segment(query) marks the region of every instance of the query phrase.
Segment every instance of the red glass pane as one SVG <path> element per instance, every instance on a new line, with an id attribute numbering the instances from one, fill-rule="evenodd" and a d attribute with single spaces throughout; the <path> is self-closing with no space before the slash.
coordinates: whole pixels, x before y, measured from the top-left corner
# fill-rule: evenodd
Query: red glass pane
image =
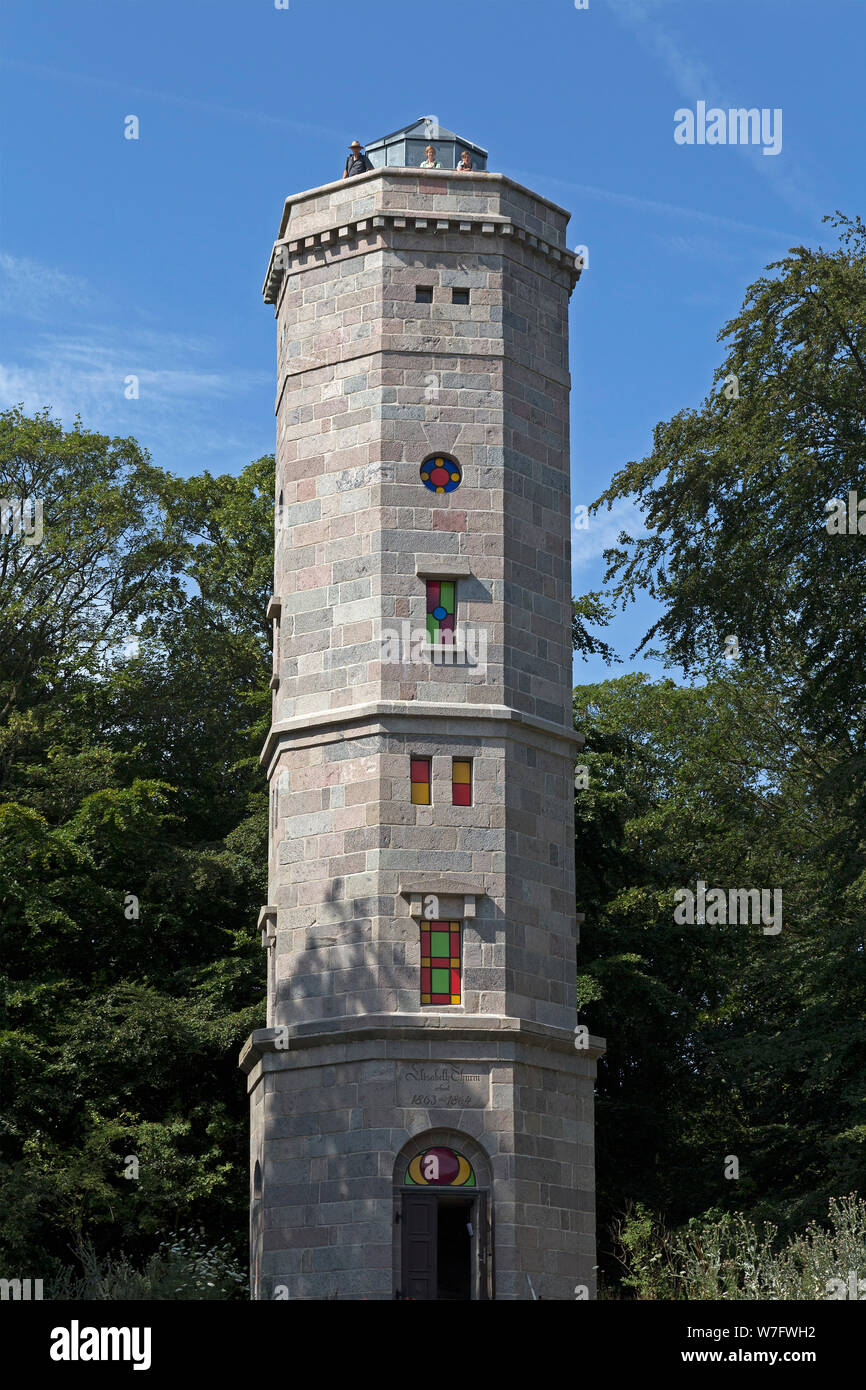
<path id="1" fill-rule="evenodd" d="M 452 1185 L 459 1174 L 460 1170 L 460 1161 L 458 1156 L 451 1148 L 439 1147 L 434 1147 L 425 1152 L 421 1160 L 421 1170 L 422 1174 L 430 1185 Z"/>

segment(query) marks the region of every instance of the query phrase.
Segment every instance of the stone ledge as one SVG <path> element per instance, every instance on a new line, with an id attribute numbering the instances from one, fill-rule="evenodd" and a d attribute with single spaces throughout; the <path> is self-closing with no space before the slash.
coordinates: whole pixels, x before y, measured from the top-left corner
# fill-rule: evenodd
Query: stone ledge
<path id="1" fill-rule="evenodd" d="M 240 1051 L 238 1065 L 248 1075 L 267 1054 L 292 1053 L 321 1046 L 365 1041 L 382 1047 L 391 1040 L 414 1041 L 420 1044 L 435 1042 L 465 1042 L 519 1043 L 595 1062 L 606 1052 L 606 1039 L 591 1036 L 589 1048 L 575 1049 L 573 1033 L 568 1030 L 504 1015 L 457 1015 L 426 1013 L 422 1015 L 366 1015 L 362 1022 L 356 1017 L 318 1021 L 288 1029 L 288 1048 L 276 1047 L 277 1038 L 285 1038 L 285 1030 L 279 1027 L 255 1030 L 247 1039 Z"/>
<path id="2" fill-rule="evenodd" d="M 423 900 L 431 895 L 447 901 L 463 899 L 462 907 L 458 904 L 455 908 L 438 906 L 435 911 L 436 918 L 448 919 L 452 914 L 464 920 L 472 920 L 476 915 L 476 897 L 486 896 L 486 890 L 477 880 L 463 879 L 432 870 L 429 875 L 421 874 L 399 879 L 398 894 L 409 901 L 411 918 L 420 920 L 423 916 Z"/>
<path id="3" fill-rule="evenodd" d="M 463 555 L 457 555 L 447 559 L 417 559 L 416 564 L 416 578 L 447 579 L 472 576 L 469 558 Z"/>
<path id="4" fill-rule="evenodd" d="M 405 897 L 413 897 L 419 894 L 437 894 L 441 896 L 483 896 L 486 891 L 480 884 L 478 879 L 455 878 L 436 870 L 428 874 L 420 873 L 399 879 L 398 894 Z"/>
<path id="5" fill-rule="evenodd" d="M 282 736 L 301 735 L 335 726 L 370 720 L 380 716 L 404 716 L 413 719 L 440 720 L 449 718 L 487 720 L 506 724 L 517 724 L 556 738 L 582 749 L 586 739 L 582 733 L 506 706 L 473 704 L 444 705 L 417 701 L 375 701 L 356 706 L 346 706 L 313 714 L 303 715 L 275 722 L 271 727 L 260 756 L 260 762 L 266 766 L 270 763 L 276 744 Z"/>
<path id="6" fill-rule="evenodd" d="M 284 364 L 275 401 L 275 414 L 279 411 L 283 395 L 289 383 L 309 373 L 315 373 L 327 367 L 377 359 L 383 362 L 391 358 L 404 363 L 408 359 L 417 359 L 418 348 L 404 346 L 384 347 L 380 338 L 359 340 L 350 344 L 342 344 L 339 355 L 320 358 L 294 358 L 289 360 L 302 364 L 294 368 Z M 460 340 L 471 345 L 456 349 L 452 346 L 422 350 L 431 363 L 439 365 L 440 370 L 460 371 L 459 362 L 502 363 L 515 361 L 514 354 L 506 353 L 501 336 L 496 340 L 483 340 L 488 344 L 496 342 L 497 346 L 478 348 L 479 340 Z M 571 378 L 569 373 L 551 363 L 544 363 L 544 372 L 524 359 L 520 364 L 527 374 L 570 391 Z M 375 482 L 385 482 L 394 480 L 383 478 Z M 447 420 L 429 423 L 447 424 Z"/>

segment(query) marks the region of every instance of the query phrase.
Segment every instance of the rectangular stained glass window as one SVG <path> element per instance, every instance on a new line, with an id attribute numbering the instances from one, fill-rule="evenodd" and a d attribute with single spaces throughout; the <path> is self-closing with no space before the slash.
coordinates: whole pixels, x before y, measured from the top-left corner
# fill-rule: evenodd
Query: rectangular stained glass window
<path id="1" fill-rule="evenodd" d="M 468 759 L 452 759 L 452 805 L 470 806 L 472 802 L 472 761 Z"/>
<path id="2" fill-rule="evenodd" d="M 431 760 L 427 758 L 421 758 L 411 757 L 410 764 L 411 804 L 419 805 L 431 805 L 430 785 L 431 781 Z"/>
<path id="3" fill-rule="evenodd" d="M 459 921 L 425 921 L 421 921 L 421 1005 L 450 1004 L 461 1004 L 461 934 Z"/>
<path id="4" fill-rule="evenodd" d="M 431 644 L 440 645 L 454 642 L 456 603 L 456 583 L 452 580 L 427 580 L 426 585 L 426 621 L 429 640 Z"/>

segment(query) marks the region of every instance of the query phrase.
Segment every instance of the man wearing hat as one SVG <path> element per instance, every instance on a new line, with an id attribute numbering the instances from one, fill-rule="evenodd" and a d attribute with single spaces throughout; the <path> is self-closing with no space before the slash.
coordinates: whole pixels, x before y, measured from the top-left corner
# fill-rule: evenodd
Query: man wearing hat
<path id="1" fill-rule="evenodd" d="M 355 176 L 372 169 L 373 165 L 363 152 L 360 142 L 354 140 L 349 147 L 350 151 L 342 177 L 344 179 Z"/>

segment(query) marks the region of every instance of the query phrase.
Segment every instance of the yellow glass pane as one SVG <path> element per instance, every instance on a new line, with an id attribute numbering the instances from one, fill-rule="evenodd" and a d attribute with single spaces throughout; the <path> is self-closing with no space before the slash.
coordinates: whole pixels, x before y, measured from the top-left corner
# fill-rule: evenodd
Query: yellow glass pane
<path id="1" fill-rule="evenodd" d="M 452 779 L 455 784 L 469 784 L 471 780 L 471 763 L 468 761 L 454 760 L 452 767 Z"/>
<path id="2" fill-rule="evenodd" d="M 430 805 L 430 789 L 428 783 L 411 783 L 411 804 L 420 805 Z"/>

